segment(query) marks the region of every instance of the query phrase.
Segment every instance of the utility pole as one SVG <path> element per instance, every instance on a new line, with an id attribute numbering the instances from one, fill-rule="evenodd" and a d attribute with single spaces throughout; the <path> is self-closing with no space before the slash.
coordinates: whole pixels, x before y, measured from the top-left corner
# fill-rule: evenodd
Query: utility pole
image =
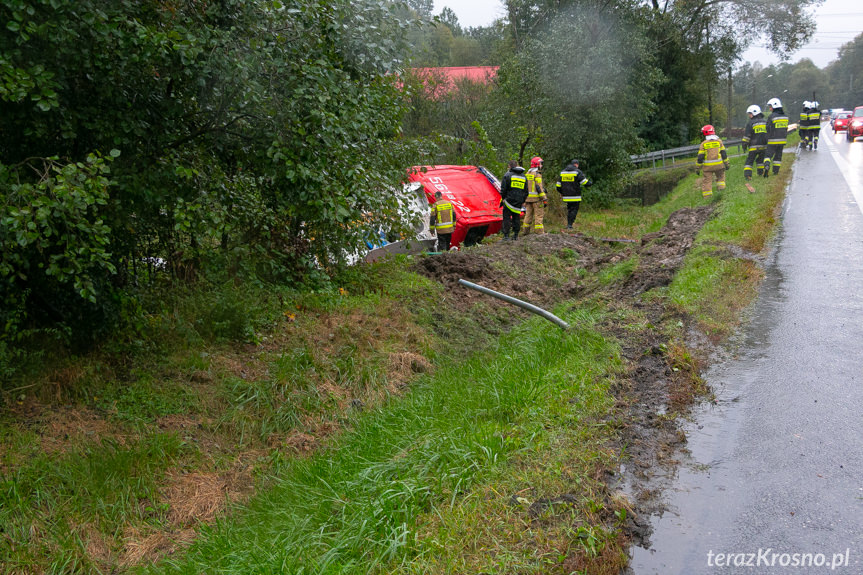
<path id="1" fill-rule="evenodd" d="M 728 74 L 727 91 L 727 112 L 726 137 L 730 137 L 732 128 L 732 95 L 733 91 L 732 86 L 732 69 L 730 65 L 729 65 L 727 70 Z"/>

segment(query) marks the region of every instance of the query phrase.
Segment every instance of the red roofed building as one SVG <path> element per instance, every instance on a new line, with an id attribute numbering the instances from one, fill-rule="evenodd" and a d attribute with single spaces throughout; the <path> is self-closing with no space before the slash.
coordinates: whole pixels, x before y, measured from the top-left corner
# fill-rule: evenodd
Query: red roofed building
<path id="1" fill-rule="evenodd" d="M 459 84 L 468 83 L 488 85 L 495 79 L 499 66 L 466 66 L 461 67 L 414 68 L 410 71 L 423 81 L 429 95 L 432 99 L 439 100 L 454 92 L 459 91 Z"/>

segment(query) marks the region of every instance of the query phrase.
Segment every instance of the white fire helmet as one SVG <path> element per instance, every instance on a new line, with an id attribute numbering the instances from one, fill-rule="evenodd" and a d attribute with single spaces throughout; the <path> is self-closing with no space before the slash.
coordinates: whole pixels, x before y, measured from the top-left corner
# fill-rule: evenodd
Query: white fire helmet
<path id="1" fill-rule="evenodd" d="M 782 108 L 782 104 L 780 100 L 777 98 L 772 98 L 767 102 L 767 106 L 774 109 L 778 108 Z"/>
<path id="2" fill-rule="evenodd" d="M 757 105 L 752 105 L 747 108 L 747 112 L 748 114 L 757 115 L 761 113 L 761 108 Z"/>

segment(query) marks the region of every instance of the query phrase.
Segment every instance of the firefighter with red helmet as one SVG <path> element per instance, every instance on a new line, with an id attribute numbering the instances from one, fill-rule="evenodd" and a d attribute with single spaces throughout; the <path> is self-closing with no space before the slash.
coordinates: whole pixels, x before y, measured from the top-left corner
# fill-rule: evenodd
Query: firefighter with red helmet
<path id="1" fill-rule="evenodd" d="M 715 176 L 719 192 L 725 190 L 725 172 L 729 167 L 726 149 L 721 139 L 716 135 L 714 127 L 708 124 L 702 127 L 702 133 L 705 138 L 700 145 L 697 157 L 696 175 L 704 172 L 701 182 L 702 193 L 704 198 L 712 196 L 713 190 L 713 180 Z"/>
<path id="2" fill-rule="evenodd" d="M 531 166 L 526 174 L 528 186 L 528 194 L 524 206 L 524 210 L 522 224 L 522 233 L 526 235 L 530 233 L 531 229 L 536 233 L 540 234 L 544 233 L 543 221 L 544 213 L 544 208 L 547 203 L 547 197 L 543 187 L 542 172 L 543 158 L 536 156 L 531 159 Z"/>

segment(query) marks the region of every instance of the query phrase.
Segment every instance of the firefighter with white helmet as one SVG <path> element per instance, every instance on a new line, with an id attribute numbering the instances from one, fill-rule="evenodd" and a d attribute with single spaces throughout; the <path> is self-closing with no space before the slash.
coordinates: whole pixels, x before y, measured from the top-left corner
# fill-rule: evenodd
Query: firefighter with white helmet
<path id="1" fill-rule="evenodd" d="M 725 178 L 725 171 L 730 167 L 725 147 L 721 139 L 716 135 L 714 127 L 708 124 L 702 127 L 702 133 L 705 138 L 700 145 L 697 157 L 697 164 L 696 173 L 700 175 L 703 170 L 701 183 L 703 197 L 712 197 L 713 180 L 715 176 L 719 192 L 723 191 L 726 187 Z"/>
<path id="2" fill-rule="evenodd" d="M 812 145 L 811 140 L 812 136 L 810 114 L 812 107 L 812 103 L 809 101 L 803 101 L 803 108 L 800 114 L 799 127 L 800 141 L 802 147 L 811 149 Z"/>
<path id="3" fill-rule="evenodd" d="M 748 150 L 748 154 L 744 167 L 744 176 L 748 182 L 752 177 L 753 165 L 757 166 L 757 175 L 762 177 L 764 169 L 764 160 L 767 143 L 767 121 L 758 105 L 751 105 L 747 110 L 749 120 L 746 126 L 743 141 L 743 146 L 744 150 Z"/>
<path id="4" fill-rule="evenodd" d="M 526 235 L 530 233 L 531 229 L 536 233 L 540 234 L 544 233 L 543 219 L 544 217 L 544 207 L 547 202 L 547 197 L 543 187 L 542 172 L 543 158 L 536 156 L 531 159 L 531 166 L 526 174 L 528 186 L 528 194 L 524 206 L 524 212 L 522 224 L 522 233 Z"/>
<path id="5" fill-rule="evenodd" d="M 771 113 L 767 120 L 767 143 L 765 165 L 763 176 L 768 178 L 772 167 L 772 172 L 775 176 L 779 171 L 782 164 L 782 155 L 784 147 L 787 143 L 787 133 L 789 121 L 788 117 L 784 112 L 781 101 L 777 98 L 772 98 L 767 102 L 767 106 Z"/>
<path id="6" fill-rule="evenodd" d="M 811 100 L 808 121 L 809 136 L 808 139 L 810 148 L 816 150 L 818 145 L 821 120 L 821 116 L 819 108 L 819 102 Z"/>

